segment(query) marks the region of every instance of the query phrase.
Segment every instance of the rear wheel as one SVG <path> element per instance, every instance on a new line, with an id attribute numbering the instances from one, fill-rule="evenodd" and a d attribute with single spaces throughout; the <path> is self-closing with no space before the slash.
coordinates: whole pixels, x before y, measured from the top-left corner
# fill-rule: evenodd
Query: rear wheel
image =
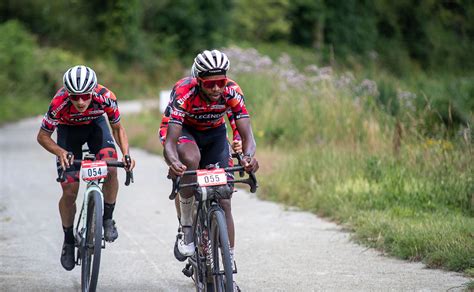
<path id="1" fill-rule="evenodd" d="M 230 254 L 227 228 L 224 214 L 222 210 L 217 210 L 211 213 L 210 230 L 210 236 L 212 252 L 212 274 L 214 281 L 214 291 L 218 292 L 225 291 L 233 291 L 233 272 Z"/>
<path id="2" fill-rule="evenodd" d="M 100 193 L 96 191 L 91 191 L 89 194 L 89 199 L 87 208 L 86 231 L 85 241 L 82 245 L 81 257 L 82 261 L 82 266 L 81 281 L 82 291 L 96 291 L 99 272 L 102 243 L 102 197 Z"/>

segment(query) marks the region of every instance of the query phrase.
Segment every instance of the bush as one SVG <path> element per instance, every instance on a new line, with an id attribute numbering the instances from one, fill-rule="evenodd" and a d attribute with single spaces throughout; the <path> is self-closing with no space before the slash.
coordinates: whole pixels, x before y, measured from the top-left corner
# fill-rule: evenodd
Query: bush
<path id="1" fill-rule="evenodd" d="M 0 35 L 3 35 L 0 39 L 0 68 L 3 68 L 0 72 L 0 88 L 1 92 L 31 92 L 41 88 L 41 82 L 37 80 L 39 64 L 36 57 L 37 49 L 35 38 L 24 28 L 20 22 L 13 20 L 4 23 L 0 25 Z"/>

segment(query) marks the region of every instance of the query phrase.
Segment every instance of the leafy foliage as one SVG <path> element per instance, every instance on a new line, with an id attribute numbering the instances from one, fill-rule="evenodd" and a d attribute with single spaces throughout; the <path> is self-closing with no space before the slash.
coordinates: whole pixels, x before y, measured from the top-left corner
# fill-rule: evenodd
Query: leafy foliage
<path id="1" fill-rule="evenodd" d="M 36 41 L 34 37 L 26 31 L 23 25 L 17 21 L 10 21 L 0 25 L 0 35 L 3 35 L 0 39 L 0 66 L 2 69 L 0 72 L 0 90 L 3 92 L 16 92 L 17 94 L 24 93 L 30 90 L 37 90 L 41 88 L 35 80 L 38 70 L 38 64 L 36 57 Z"/>
<path id="2" fill-rule="evenodd" d="M 243 37 L 245 39 L 271 41 L 279 40 L 287 38 L 290 30 L 290 23 L 286 18 L 286 14 L 289 8 L 290 1 L 286 0 L 263 0 L 259 1 L 247 0 L 236 1 L 236 6 L 233 17 L 234 21 L 234 36 L 239 39 Z"/>
<path id="3" fill-rule="evenodd" d="M 18 19 L 45 44 L 53 44 L 64 48 L 86 52 L 91 56 L 109 54 L 124 64 L 137 62 L 145 66 L 156 65 L 156 57 L 181 56 L 190 57 L 204 48 L 221 47 L 226 45 L 229 39 L 236 41 L 288 41 L 295 44 L 318 49 L 329 59 L 337 56 L 341 62 L 351 62 L 352 55 L 366 58 L 368 53 L 376 53 L 380 63 L 403 75 L 413 68 L 406 65 L 406 59 L 410 60 L 425 70 L 438 70 L 447 68 L 454 72 L 470 72 L 474 66 L 474 57 L 468 53 L 474 51 L 474 16 L 474 2 L 462 0 L 444 1 L 427 1 L 353 0 L 341 1 L 319 0 L 226 0 L 222 1 L 214 0 L 199 1 L 183 0 L 150 1 L 142 0 L 125 1 L 43 0 L 24 0 L 20 1 L 3 1 L 0 5 L 0 15 L 3 20 Z"/>

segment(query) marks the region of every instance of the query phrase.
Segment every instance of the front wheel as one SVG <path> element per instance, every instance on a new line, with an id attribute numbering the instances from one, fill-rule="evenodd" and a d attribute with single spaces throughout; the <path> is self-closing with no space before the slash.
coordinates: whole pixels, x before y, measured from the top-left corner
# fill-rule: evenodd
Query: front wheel
<path id="1" fill-rule="evenodd" d="M 101 254 L 102 244 L 102 226 L 103 222 L 102 213 L 102 197 L 100 193 L 96 191 L 90 191 L 87 210 L 85 242 L 81 246 L 82 267 L 81 280 L 82 291 L 87 292 L 91 291 L 92 292 L 96 291 L 99 272 Z"/>
<path id="2" fill-rule="evenodd" d="M 197 247 L 195 255 L 189 259 L 190 263 L 192 264 L 193 270 L 193 277 L 195 285 L 196 292 L 212 292 L 211 281 L 211 277 L 209 277 L 209 273 L 208 268 L 206 263 L 207 259 L 208 237 L 208 231 L 206 227 L 204 227 L 201 221 L 200 216 L 197 220 L 196 228 L 194 234 L 195 242 Z"/>
<path id="3" fill-rule="evenodd" d="M 214 291 L 216 292 L 227 291 L 225 292 L 233 291 L 233 272 L 230 254 L 228 235 L 225 216 L 222 210 L 216 210 L 211 213 L 210 230 L 210 236 L 212 252 L 212 273 L 214 281 Z"/>

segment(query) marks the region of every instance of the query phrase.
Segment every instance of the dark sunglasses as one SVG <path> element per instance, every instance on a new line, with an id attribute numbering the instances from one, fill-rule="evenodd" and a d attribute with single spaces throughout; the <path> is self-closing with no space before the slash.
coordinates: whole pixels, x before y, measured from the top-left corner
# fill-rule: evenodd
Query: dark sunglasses
<path id="1" fill-rule="evenodd" d="M 92 94 L 90 93 L 86 94 L 73 94 L 69 95 L 69 98 L 73 101 L 78 101 L 80 99 L 84 100 L 82 101 L 87 101 L 92 98 Z"/>
<path id="2" fill-rule="evenodd" d="M 199 78 L 200 82 L 201 80 L 202 87 L 209 89 L 213 89 L 216 84 L 219 88 L 221 88 L 225 86 L 227 82 L 227 78 L 222 79 L 210 80 L 206 80 Z"/>

